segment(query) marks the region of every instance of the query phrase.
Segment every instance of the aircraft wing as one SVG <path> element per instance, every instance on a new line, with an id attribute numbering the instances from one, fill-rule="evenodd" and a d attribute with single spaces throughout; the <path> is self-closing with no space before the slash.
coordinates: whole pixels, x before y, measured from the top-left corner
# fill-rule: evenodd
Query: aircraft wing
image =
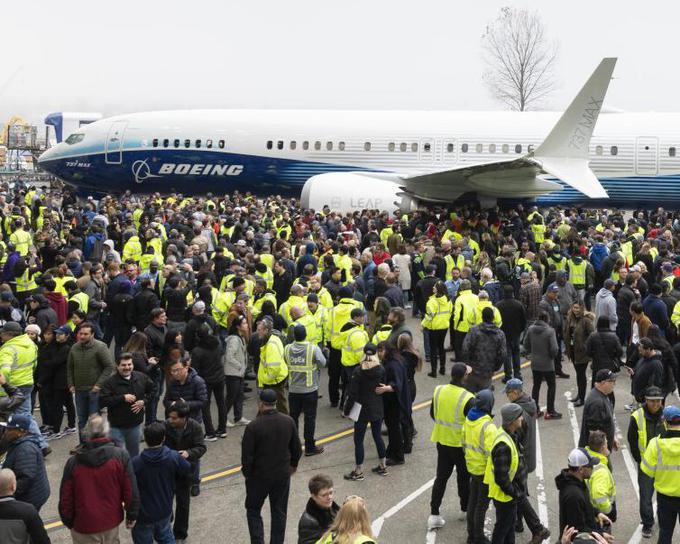
<path id="1" fill-rule="evenodd" d="M 554 177 L 575 188 L 590 198 L 608 198 L 606 192 L 589 166 L 588 155 L 590 140 L 598 118 L 616 62 L 616 58 L 604 58 L 545 139 L 534 151 L 518 158 L 463 165 L 450 169 L 435 172 L 397 177 L 394 181 L 400 184 L 406 192 L 424 200 L 446 202 L 453 200 L 464 193 L 473 191 L 485 196 L 501 198 L 506 197 L 528 198 L 560 189 L 560 184 L 542 178 L 546 176 Z"/>

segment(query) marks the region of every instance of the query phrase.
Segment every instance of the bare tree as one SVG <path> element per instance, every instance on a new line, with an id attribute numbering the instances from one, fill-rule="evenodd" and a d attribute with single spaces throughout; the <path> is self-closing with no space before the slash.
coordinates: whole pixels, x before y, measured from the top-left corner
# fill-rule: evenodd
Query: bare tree
<path id="1" fill-rule="evenodd" d="M 486 68 L 483 75 L 484 81 L 495 98 L 515 110 L 524 111 L 538 104 L 554 90 L 556 81 L 553 72 L 558 50 L 557 42 L 548 41 L 542 21 L 537 13 L 523 9 L 503 7 L 498 18 L 488 25 L 482 39 Z"/>

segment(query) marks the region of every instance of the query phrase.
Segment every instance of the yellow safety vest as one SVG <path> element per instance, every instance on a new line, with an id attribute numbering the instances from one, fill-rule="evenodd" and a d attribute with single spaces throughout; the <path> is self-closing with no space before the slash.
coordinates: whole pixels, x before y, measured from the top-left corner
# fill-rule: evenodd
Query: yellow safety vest
<path id="1" fill-rule="evenodd" d="M 268 269 L 273 270 L 274 262 L 274 256 L 271 254 L 267 253 L 263 253 L 261 254 L 260 255 L 260 261 L 265 264 L 268 268 Z"/>
<path id="2" fill-rule="evenodd" d="M 548 260 L 549 264 L 554 265 L 556 271 L 564 270 L 566 265 L 566 258 L 561 256 L 559 260 L 555 260 L 554 256 L 551 256 Z"/>
<path id="3" fill-rule="evenodd" d="M 22 275 L 16 278 L 16 289 L 17 293 L 22 292 L 29 291 L 37 289 L 37 285 L 35 281 L 35 274 L 30 274 L 30 270 L 27 266 Z"/>
<path id="4" fill-rule="evenodd" d="M 352 367 L 357 365 L 363 357 L 363 352 L 364 348 L 369 341 L 369 337 L 365 330 L 363 325 L 361 325 L 342 332 L 340 337 L 344 339 L 341 351 L 341 364 L 346 367 Z"/>
<path id="5" fill-rule="evenodd" d="M 125 244 L 123 250 L 122 258 L 123 262 L 124 262 L 130 259 L 137 263 L 139 262 L 142 254 L 142 249 L 140 241 L 138 236 L 131 236 Z"/>
<path id="6" fill-rule="evenodd" d="M 345 271 L 343 285 L 347 285 L 352 279 L 351 273 L 352 263 L 352 259 L 347 255 L 335 255 L 334 258 L 335 265 L 340 269 Z"/>
<path id="7" fill-rule="evenodd" d="M 494 315 L 494 324 L 500 328 L 502 325 L 502 318 L 499 310 L 488 300 L 479 300 L 475 313 L 475 324 L 479 324 L 482 323 L 482 313 L 483 309 L 487 307 L 492 308 Z"/>
<path id="8" fill-rule="evenodd" d="M 323 306 L 325 309 L 330 311 L 333 307 L 333 300 L 331 295 L 329 291 L 325 287 L 321 287 L 321 289 L 316 293 L 319 300 L 319 304 Z"/>
<path id="9" fill-rule="evenodd" d="M 586 447 L 590 455 L 599 459 L 600 463 L 594 466 L 591 476 L 586 482 L 588 487 L 591 503 L 597 511 L 606 514 L 610 513 L 616 498 L 616 488 L 614 479 L 608 466 L 608 461 L 605 456 Z"/>
<path id="10" fill-rule="evenodd" d="M 654 486 L 657 492 L 672 497 L 680 497 L 680 437 L 665 438 L 661 438 L 657 436 L 650 441 L 646 449 L 642 458 L 640 467 L 645 474 L 654 479 Z"/>
<path id="11" fill-rule="evenodd" d="M 383 341 L 386 341 L 390 334 L 392 330 L 392 326 L 388 324 L 384 324 L 375 332 L 371 340 L 372 343 L 376 345 Z"/>
<path id="12" fill-rule="evenodd" d="M 299 308 L 304 310 L 306 303 L 303 297 L 291 295 L 281 306 L 279 310 L 279 314 L 283 317 L 288 325 L 292 324 L 292 319 L 290 315 L 290 311 L 293 306 L 298 306 Z"/>
<path id="13" fill-rule="evenodd" d="M 320 344 L 324 343 L 325 339 L 325 331 L 327 327 L 326 322 L 327 322 L 328 314 L 327 310 L 319 304 L 315 313 L 312 313 L 308 306 L 307 308 L 308 314 L 312 316 L 316 322 L 317 332 L 317 339 L 316 343 Z"/>
<path id="14" fill-rule="evenodd" d="M 544 242 L 545 238 L 545 233 L 546 229 L 545 225 L 541 224 L 531 224 L 531 229 L 534 235 L 534 241 L 536 244 L 540 244 Z"/>
<path id="15" fill-rule="evenodd" d="M 79 304 L 79 309 L 86 313 L 88 312 L 89 302 L 89 297 L 86 293 L 82 292 L 78 292 L 72 296 L 67 300 L 71 301 L 75 301 Z"/>
<path id="16" fill-rule="evenodd" d="M 631 241 L 626 241 L 621 244 L 621 252 L 625 258 L 626 266 L 630 267 L 633 263 L 633 245 Z"/>
<path id="17" fill-rule="evenodd" d="M 638 432 L 638 449 L 641 455 L 645 452 L 647 445 L 648 441 L 647 436 L 647 426 L 646 419 L 644 414 L 644 410 L 641 406 L 632 414 L 632 418 L 636 421 Z"/>
<path id="18" fill-rule="evenodd" d="M 669 286 L 669 290 L 672 290 L 675 277 L 673 274 L 670 275 L 663 278 L 662 277 L 662 281 L 666 282 L 668 285 Z"/>
<path id="19" fill-rule="evenodd" d="M 451 384 L 437 386 L 434 391 L 433 401 L 433 405 L 434 424 L 430 439 L 433 442 L 452 447 L 462 447 L 462 435 L 465 416 L 464 410 L 467 403 L 474 396 L 464 388 Z"/>
<path id="20" fill-rule="evenodd" d="M 16 250 L 22 258 L 28 254 L 29 247 L 32 243 L 32 238 L 30 234 L 22 229 L 18 229 L 10 235 L 9 240 L 15 247 Z"/>
<path id="21" fill-rule="evenodd" d="M 0 372 L 6 377 L 7 382 L 17 387 L 29 385 L 33 385 L 33 372 L 37 362 L 38 349 L 36 345 L 27 334 L 23 334 L 10 339 L 4 343 L 0 349 Z M 0 388 L 0 396 L 6 396 L 4 389 Z"/>
<path id="22" fill-rule="evenodd" d="M 462 239 L 462 235 L 459 233 L 453 230 L 447 229 L 441 239 L 441 243 L 452 238 L 455 240 L 459 240 Z"/>
<path id="23" fill-rule="evenodd" d="M 475 322 L 475 312 L 479 302 L 478 296 L 474 294 L 469 290 L 460 291 L 455 303 L 454 308 L 454 326 L 456 331 L 463 332 L 468 332 L 470 328 Z"/>
<path id="24" fill-rule="evenodd" d="M 332 347 L 338 350 L 342 349 L 344 339 L 340 337 L 342 327 L 349 322 L 352 309 L 357 308 L 363 309 L 363 305 L 359 302 L 349 298 L 343 298 L 330 311 L 330 315 L 326 321 L 328 329 L 324 333 L 330 342 Z"/>
<path id="25" fill-rule="evenodd" d="M 272 289 L 273 285 L 273 279 L 274 279 L 272 270 L 268 268 L 267 268 L 264 273 L 259 272 L 255 270 L 255 275 L 265 280 L 267 289 Z"/>
<path id="26" fill-rule="evenodd" d="M 61 294 L 65 297 L 67 297 L 68 293 L 64 286 L 68 281 L 72 281 L 75 279 L 71 276 L 66 276 L 62 277 L 56 276 L 52 279 L 54 279 L 56 286 L 54 291 Z"/>
<path id="27" fill-rule="evenodd" d="M 425 315 L 421 322 L 423 327 L 430 330 L 441 330 L 448 329 L 453 309 L 453 305 L 447 296 L 443 295 L 439 297 L 432 295 L 427 302 Z"/>
<path id="28" fill-rule="evenodd" d="M 275 294 L 267 291 L 268 292 L 263 293 L 260 297 L 255 299 L 253 303 L 253 307 L 252 311 L 254 318 L 261 313 L 263 303 L 268 300 L 272 302 L 276 311 L 277 306 L 277 302 Z"/>
<path id="29" fill-rule="evenodd" d="M 454 259 L 453 255 L 445 255 L 446 269 L 446 279 L 452 279 L 452 271 L 455 267 L 462 271 L 465 265 L 465 257 L 461 253 Z"/>
<path id="30" fill-rule="evenodd" d="M 386 227 L 381 230 L 380 235 L 379 233 L 381 243 L 386 247 L 388 238 L 393 234 L 393 229 L 390 227 Z"/>
<path id="31" fill-rule="evenodd" d="M 500 502 L 509 502 L 514 499 L 503 492 L 496 482 L 494 472 L 492 455 L 490 454 L 488 458 L 484 476 L 484 483 L 489 486 L 488 498 L 496 500 Z M 519 456 L 516 444 L 506 431 L 502 427 L 498 429 L 491 451 L 499 444 L 503 443 L 507 444 L 511 451 L 511 462 L 509 472 L 509 480 L 513 480 L 517 472 L 519 464 Z"/>
<path id="32" fill-rule="evenodd" d="M 218 325 L 224 328 L 228 328 L 228 320 L 227 320 L 229 311 L 236 297 L 236 293 L 233 291 L 223 292 L 225 293 L 220 292 L 216 299 L 213 295 L 212 308 L 212 315 Z"/>
<path id="33" fill-rule="evenodd" d="M 485 415 L 473 421 L 466 418 L 463 426 L 462 443 L 464 450 L 467 469 L 470 474 L 477 475 L 483 475 L 485 471 L 491 448 L 497 434 L 497 429 L 490 415 Z"/>
<path id="34" fill-rule="evenodd" d="M 276 335 L 272 334 L 266 344 L 260 348 L 260 362 L 258 370 L 258 382 L 260 387 L 267 385 L 275 385 L 281 383 L 288 375 L 288 367 L 285 363 L 284 356 L 284 350 L 282 342 Z"/>
<path id="35" fill-rule="evenodd" d="M 313 376 L 315 369 L 314 362 L 313 364 L 314 345 L 309 342 L 297 342 L 297 341 L 284 347 L 284 357 L 290 374 L 299 373 L 305 374 L 306 378 L 306 386 L 311 387 L 314 381 Z M 303 365 L 292 365 L 290 361 L 291 357 L 290 352 L 294 344 L 301 345 L 306 345 L 305 356 L 305 361 Z"/>
<path id="36" fill-rule="evenodd" d="M 306 340 L 310 342 L 315 344 L 319 342 L 321 336 L 317 327 L 316 321 L 314 317 L 307 312 L 295 321 L 291 323 L 292 327 L 299 324 L 304 326 L 306 330 Z M 305 305 L 300 308 L 305 310 Z"/>
<path id="37" fill-rule="evenodd" d="M 576 264 L 573 260 L 569 262 L 569 282 L 576 286 L 585 286 L 586 282 L 586 271 L 587 265 L 584 259 L 580 264 Z"/>

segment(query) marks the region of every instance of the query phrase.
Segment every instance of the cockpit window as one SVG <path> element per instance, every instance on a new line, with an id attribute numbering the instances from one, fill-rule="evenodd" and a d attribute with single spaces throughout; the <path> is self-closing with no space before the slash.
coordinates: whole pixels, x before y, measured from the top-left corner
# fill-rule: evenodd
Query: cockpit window
<path id="1" fill-rule="evenodd" d="M 85 135 L 82 133 L 74 133 L 69 136 L 65 141 L 66 144 L 73 145 L 78 143 L 82 141 L 83 140 Z"/>

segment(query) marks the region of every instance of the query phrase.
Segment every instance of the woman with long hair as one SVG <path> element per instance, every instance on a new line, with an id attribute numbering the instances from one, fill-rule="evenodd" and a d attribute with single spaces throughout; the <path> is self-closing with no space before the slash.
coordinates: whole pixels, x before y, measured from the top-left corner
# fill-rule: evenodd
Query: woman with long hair
<path id="1" fill-rule="evenodd" d="M 346 498 L 337 514 L 333 523 L 326 534 L 319 540 L 319 544 L 375 544 L 375 540 L 372 531 L 370 518 L 366 508 L 364 499 L 355 495 L 351 495 Z"/>
<path id="2" fill-rule="evenodd" d="M 238 315 L 232 320 L 226 341 L 225 360 L 224 368 L 226 389 L 226 416 L 233 407 L 233 423 L 227 422 L 227 427 L 232 427 L 238 425 L 247 425 L 250 421 L 243 417 L 243 405 L 244 379 L 248 363 L 247 339 L 250 335 L 249 325 L 246 316 Z"/>
<path id="3" fill-rule="evenodd" d="M 415 379 L 415 373 L 422 370 L 423 361 L 419 351 L 414 345 L 412 337 L 408 334 L 401 334 L 397 340 L 397 348 L 406 368 L 408 378 L 411 403 L 415 401 L 417 391 Z"/>

